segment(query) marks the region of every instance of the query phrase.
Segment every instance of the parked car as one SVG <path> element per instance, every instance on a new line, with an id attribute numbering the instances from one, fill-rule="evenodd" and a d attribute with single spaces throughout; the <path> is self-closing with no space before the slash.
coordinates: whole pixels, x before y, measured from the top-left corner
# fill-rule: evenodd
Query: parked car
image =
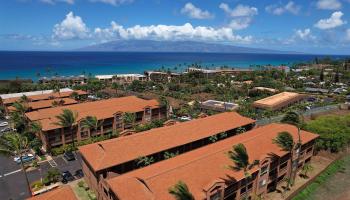
<path id="1" fill-rule="evenodd" d="M 1 128 L 0 133 L 10 132 L 11 131 L 15 131 L 17 130 L 9 127 L 7 127 L 2 129 Z"/>
<path id="2" fill-rule="evenodd" d="M 62 183 L 67 184 L 69 182 L 73 181 L 74 179 L 74 178 L 70 172 L 68 171 L 64 171 L 62 174 Z"/>
<path id="3" fill-rule="evenodd" d="M 84 176 L 82 169 L 78 169 L 80 170 L 76 170 L 74 176 L 78 179 L 83 178 L 81 177 L 85 177 Z"/>
<path id="4" fill-rule="evenodd" d="M 6 122 L 1 122 L 0 125 L 0 127 L 3 127 L 8 125 L 10 123 Z"/>
<path id="5" fill-rule="evenodd" d="M 64 153 L 64 157 L 67 161 L 71 161 L 76 159 L 74 154 L 72 153 L 74 152 L 68 151 Z"/>
<path id="6" fill-rule="evenodd" d="M 191 117 L 189 116 L 184 116 L 180 117 L 180 120 L 185 121 L 190 121 L 191 119 Z"/>
<path id="7" fill-rule="evenodd" d="M 27 154 L 22 156 L 22 160 L 24 163 L 29 162 L 35 160 L 35 156 L 32 154 Z M 15 157 L 14 160 L 18 165 L 19 163 L 20 165 L 21 161 L 20 157 Z"/>

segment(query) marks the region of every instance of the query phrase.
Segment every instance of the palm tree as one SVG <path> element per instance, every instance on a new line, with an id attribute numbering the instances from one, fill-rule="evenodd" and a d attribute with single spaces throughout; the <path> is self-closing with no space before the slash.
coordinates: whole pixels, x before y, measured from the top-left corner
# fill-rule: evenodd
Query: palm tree
<path id="1" fill-rule="evenodd" d="M 133 113 L 127 113 L 127 112 L 123 114 L 123 118 L 124 126 L 127 125 L 133 124 L 136 118 L 135 114 Z"/>
<path id="2" fill-rule="evenodd" d="M 84 118 L 81 123 L 82 128 L 87 129 L 94 129 L 96 133 L 97 131 L 97 129 L 102 126 L 103 121 L 100 121 L 96 118 L 98 117 L 92 116 L 88 116 Z"/>
<path id="3" fill-rule="evenodd" d="M 76 123 L 78 117 L 78 113 L 74 112 L 71 110 L 67 109 L 63 109 L 63 111 L 60 115 L 56 116 L 58 122 L 57 122 L 53 124 L 60 126 L 64 128 L 69 128 L 71 133 L 73 149 L 75 150 L 74 136 L 73 132 L 73 128 Z"/>
<path id="4" fill-rule="evenodd" d="M 20 102 L 22 103 L 26 103 L 29 102 L 29 98 L 25 95 L 22 95 L 20 98 Z"/>
<path id="5" fill-rule="evenodd" d="M 192 194 L 189 190 L 187 184 L 182 181 L 181 180 L 177 182 L 173 187 L 169 188 L 168 192 L 175 197 L 176 200 L 194 200 L 194 196 Z"/>
<path id="6" fill-rule="evenodd" d="M 290 163 L 289 172 L 290 172 L 289 176 L 289 180 L 292 178 L 293 160 L 293 152 L 295 145 L 295 143 L 292 135 L 288 132 L 280 132 L 274 140 L 273 138 L 273 143 L 277 144 L 282 150 L 288 152 L 290 155 Z M 288 189 L 290 185 L 290 181 L 288 181 L 286 189 Z"/>
<path id="7" fill-rule="evenodd" d="M 18 101 L 14 102 L 12 106 L 15 108 L 16 112 L 18 112 L 22 114 L 24 114 L 28 109 L 28 108 L 23 101 L 23 103 L 21 102 L 16 102 Z"/>
<path id="8" fill-rule="evenodd" d="M 32 197 L 32 195 L 31 189 L 27 174 L 25 170 L 25 169 L 22 157 L 24 156 L 25 152 L 29 150 L 28 143 L 28 139 L 18 133 L 9 133 L 2 135 L 0 138 L 0 154 L 2 154 L 8 156 L 15 156 L 20 158 L 21 166 L 25 176 L 27 187 L 29 193 Z"/>
<path id="9" fill-rule="evenodd" d="M 170 104 L 168 100 L 165 96 L 160 96 L 158 100 L 161 107 L 165 107 L 166 109 L 166 116 L 168 119 L 168 116 L 170 108 Z"/>
<path id="10" fill-rule="evenodd" d="M 297 159 L 296 157 L 296 162 L 299 163 L 301 150 L 302 143 L 301 142 L 301 127 L 303 123 L 303 121 L 301 117 L 298 113 L 291 111 L 290 111 L 285 114 L 286 115 L 282 118 L 281 122 L 284 123 L 293 125 L 297 127 L 298 129 L 298 143 L 296 144 L 296 148 L 298 148 Z M 296 177 L 296 172 L 293 172 L 293 178 L 291 179 L 292 183 L 293 185 Z"/>
<path id="11" fill-rule="evenodd" d="M 250 163 L 248 154 L 245 146 L 241 143 L 238 144 L 233 146 L 232 148 L 233 149 L 229 151 L 228 154 L 229 159 L 233 162 L 233 166 L 230 166 L 231 169 L 235 171 L 239 171 L 243 170 L 246 181 L 245 182 L 245 189 L 247 193 L 248 191 L 248 181 L 251 176 L 251 175 L 249 172 L 249 170 L 253 168 L 255 165 L 259 164 L 259 160 L 256 160 L 252 163 Z"/>

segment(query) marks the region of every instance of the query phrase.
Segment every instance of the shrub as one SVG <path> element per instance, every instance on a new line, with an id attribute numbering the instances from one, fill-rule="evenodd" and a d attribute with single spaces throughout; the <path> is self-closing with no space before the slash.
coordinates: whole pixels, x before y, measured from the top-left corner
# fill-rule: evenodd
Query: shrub
<path id="1" fill-rule="evenodd" d="M 49 169 L 45 177 L 46 178 L 48 179 L 50 183 L 53 183 L 58 182 L 61 176 L 61 175 L 58 169 L 56 168 L 53 168 Z"/>
<path id="2" fill-rule="evenodd" d="M 50 185 L 51 182 L 50 181 L 48 177 L 44 177 L 42 182 L 44 182 L 42 183 L 46 186 Z"/>
<path id="3" fill-rule="evenodd" d="M 88 193 L 88 195 L 91 200 L 97 200 L 97 198 L 94 192 L 90 190 L 86 192 Z"/>
<path id="4" fill-rule="evenodd" d="M 316 144 L 317 150 L 328 150 L 332 152 L 336 152 L 340 151 L 346 147 L 350 142 L 350 115 L 345 116 L 325 116 L 317 118 L 317 119 L 306 124 L 303 128 L 311 132 L 319 134 L 320 136 Z"/>
<path id="5" fill-rule="evenodd" d="M 39 180 L 37 181 L 36 181 L 31 184 L 31 188 L 36 191 L 42 188 L 43 188 L 44 184 Z"/>
<path id="6" fill-rule="evenodd" d="M 84 187 L 85 182 L 83 181 L 79 181 L 78 184 L 79 187 Z"/>

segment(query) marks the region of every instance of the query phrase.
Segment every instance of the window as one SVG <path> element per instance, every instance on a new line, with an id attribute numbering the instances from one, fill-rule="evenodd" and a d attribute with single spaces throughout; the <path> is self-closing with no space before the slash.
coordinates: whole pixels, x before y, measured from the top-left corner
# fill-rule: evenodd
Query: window
<path id="1" fill-rule="evenodd" d="M 265 175 L 268 171 L 268 165 L 264 166 L 263 166 L 260 171 L 260 176 L 261 176 Z"/>
<path id="2" fill-rule="evenodd" d="M 311 147 L 309 148 L 308 148 L 306 152 L 307 152 L 308 155 L 311 151 L 312 153 L 313 148 Z"/>
<path id="3" fill-rule="evenodd" d="M 286 163 L 281 164 L 279 168 L 281 170 L 283 170 L 287 167 L 288 163 L 289 162 L 284 162 Z"/>
<path id="4" fill-rule="evenodd" d="M 210 200 L 220 200 L 221 198 L 221 190 L 218 190 L 216 193 L 210 196 Z"/>

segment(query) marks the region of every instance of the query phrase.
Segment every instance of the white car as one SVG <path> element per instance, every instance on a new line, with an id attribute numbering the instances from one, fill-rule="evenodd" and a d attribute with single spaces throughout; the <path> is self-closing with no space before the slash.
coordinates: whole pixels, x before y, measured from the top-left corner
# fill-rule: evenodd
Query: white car
<path id="1" fill-rule="evenodd" d="M 3 127 L 8 125 L 8 122 L 2 122 L 1 124 L 0 122 L 0 127 Z"/>
<path id="2" fill-rule="evenodd" d="M 187 116 L 184 116 L 180 117 L 180 120 L 185 121 L 190 121 L 191 119 L 191 117 Z"/>

